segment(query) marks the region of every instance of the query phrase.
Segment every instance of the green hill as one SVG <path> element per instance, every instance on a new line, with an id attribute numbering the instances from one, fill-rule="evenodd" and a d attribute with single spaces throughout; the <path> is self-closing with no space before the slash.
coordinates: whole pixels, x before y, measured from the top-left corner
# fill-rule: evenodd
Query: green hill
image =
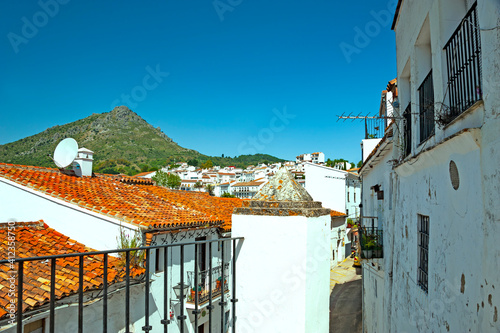
<path id="1" fill-rule="evenodd" d="M 233 165 L 241 167 L 266 161 L 271 162 L 283 161 L 273 156 L 263 154 L 249 155 L 243 155 L 235 158 L 217 157 L 211 157 L 190 149 L 182 148 L 158 128 L 155 128 L 131 110 L 124 106 L 120 106 L 107 113 L 95 114 L 68 124 L 52 127 L 42 132 L 11 143 L 0 145 L 0 162 L 29 165 L 54 167 L 54 163 L 49 157 L 53 152 L 58 143 L 64 138 L 71 137 L 77 141 L 80 147 L 85 147 L 95 152 L 94 172 L 134 174 L 141 171 L 152 170 L 177 161 L 190 161 L 194 164 L 200 164 L 210 159 L 214 165 L 226 166 Z"/>

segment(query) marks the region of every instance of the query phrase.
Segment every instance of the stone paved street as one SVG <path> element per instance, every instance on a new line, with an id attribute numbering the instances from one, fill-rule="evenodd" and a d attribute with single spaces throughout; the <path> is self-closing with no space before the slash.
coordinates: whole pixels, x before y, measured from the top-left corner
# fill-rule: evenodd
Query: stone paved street
<path id="1" fill-rule="evenodd" d="M 347 333 L 353 332 L 360 333 L 362 330 L 362 300 L 361 296 L 362 291 L 361 268 L 356 268 L 352 266 L 353 262 L 353 258 L 348 258 L 331 271 L 330 284 L 331 291 L 330 300 L 330 333 Z"/>

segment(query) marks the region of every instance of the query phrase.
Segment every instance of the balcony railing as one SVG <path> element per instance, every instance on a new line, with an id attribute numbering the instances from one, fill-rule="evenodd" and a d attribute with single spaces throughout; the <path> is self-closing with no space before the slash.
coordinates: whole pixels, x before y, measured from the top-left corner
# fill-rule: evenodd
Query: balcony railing
<path id="1" fill-rule="evenodd" d="M 209 269 L 199 272 L 197 280 L 195 277 L 196 272 L 192 271 L 187 272 L 190 289 L 190 293 L 186 302 L 194 304 L 196 301 L 196 296 L 198 296 L 198 303 L 201 305 L 208 302 L 211 296 L 215 298 L 220 296 L 223 291 L 225 293 L 229 291 L 228 283 L 229 275 L 229 263 L 225 263 L 225 269 L 223 274 L 222 266 L 218 266 L 209 271 Z M 199 294 L 196 295 L 196 290 Z M 194 286 L 197 285 L 197 288 Z"/>
<path id="2" fill-rule="evenodd" d="M 404 124 L 403 129 L 403 143 L 402 141 L 403 153 L 404 157 L 405 157 L 411 154 L 412 134 L 412 127 L 411 106 L 411 102 L 410 102 L 403 113 Z"/>
<path id="3" fill-rule="evenodd" d="M 387 119 L 385 118 L 366 118 L 365 121 L 365 139 L 378 139 L 383 138 L 383 137 L 385 133 L 385 129 L 387 126 Z"/>
<path id="4" fill-rule="evenodd" d="M 221 244 L 228 243 L 232 245 L 231 276 L 229 276 L 229 263 L 224 262 L 224 250 L 225 246 L 221 246 L 221 267 L 226 267 L 224 276 L 226 283 L 231 283 L 231 295 L 226 299 L 225 292 L 217 294 L 209 292 L 203 301 L 208 302 L 209 331 L 212 332 L 213 320 L 220 320 L 220 333 L 224 332 L 225 312 L 225 307 L 230 299 L 232 306 L 232 333 L 236 332 L 236 254 L 237 241 L 244 239 L 237 237 L 157 246 L 78 253 L 0 260 L 0 264 L 7 265 L 15 275 L 11 275 L 12 284 L 16 291 L 11 303 L 15 305 L 16 311 L 11 311 L 15 318 L 8 323 L 15 325 L 16 332 L 22 333 L 25 320 L 30 318 L 33 314 L 22 310 L 28 308 L 25 302 L 26 285 L 25 270 L 36 264 L 43 266 L 47 265 L 47 272 L 49 283 L 46 290 L 50 292 L 50 299 L 48 307 L 49 332 L 54 333 L 56 329 L 56 308 L 67 303 L 63 297 L 55 298 L 62 293 L 57 289 L 61 286 L 56 282 L 58 269 L 65 269 L 61 264 L 65 261 L 78 262 L 78 291 L 68 297 L 76 297 L 78 302 L 77 309 L 78 317 L 77 332 L 83 332 L 86 312 L 84 305 L 88 300 L 83 294 L 89 290 L 87 274 L 94 273 L 86 270 L 84 263 L 89 261 L 102 263 L 102 276 L 93 277 L 97 280 L 102 280 L 102 286 L 90 290 L 99 290 L 102 303 L 102 332 L 108 332 L 108 325 L 110 321 L 109 313 L 119 313 L 117 309 L 108 310 L 108 301 L 111 290 L 116 291 L 117 287 L 108 283 L 109 271 L 116 268 L 108 263 L 116 261 L 116 257 L 122 257 L 124 262 L 119 288 L 123 288 L 125 295 L 122 311 L 123 316 L 118 318 L 123 321 L 124 332 L 132 332 L 131 310 L 134 300 L 131 300 L 131 286 L 138 283 L 143 283 L 145 287 L 143 296 L 144 302 L 143 320 L 145 325 L 141 328 L 143 332 L 158 331 L 158 326 L 166 333 L 170 324 L 178 323 L 178 328 L 181 333 L 185 332 L 185 295 L 181 287 L 179 300 L 170 300 L 168 291 L 174 286 L 169 285 L 170 278 L 163 277 L 163 294 L 155 293 L 154 298 L 150 291 L 151 280 L 148 278 L 152 272 L 150 255 L 158 249 L 164 249 L 163 266 L 167 275 L 169 256 L 168 248 L 178 248 L 180 252 L 179 261 L 179 275 L 175 277 L 182 287 L 185 283 L 185 250 L 189 247 L 194 248 L 197 254 L 201 244 L 211 244 L 215 242 Z M 135 254 L 141 251 L 146 251 L 146 259 L 141 262 L 141 279 L 133 278 L 131 271 L 137 271 L 137 266 L 134 268 Z M 160 320 L 152 321 L 151 318 L 155 318 L 149 305 L 161 300 L 163 304 L 163 312 Z M 194 328 L 198 327 L 199 300 L 195 297 L 194 315 Z M 220 306 L 220 318 L 214 318 L 212 313 L 215 306 Z M 172 302 L 177 302 L 180 306 L 176 317 L 171 313 L 177 305 L 172 306 Z M 194 262 L 196 268 L 198 264 L 198 255 L 194 255 Z M 220 297 L 219 302 L 211 304 L 215 296 Z M 91 317 L 95 319 L 94 309 L 90 309 Z M 210 259 L 212 254 L 212 246 L 208 246 Z M 137 310 L 133 311 L 134 318 L 138 316 Z M 211 267 L 210 260 L 209 271 L 216 272 Z M 95 259 L 102 256 L 102 261 Z"/>
<path id="5" fill-rule="evenodd" d="M 418 90 L 419 94 L 419 103 L 420 125 L 420 143 L 421 143 L 428 139 L 432 135 L 434 134 L 434 97 L 433 84 L 432 69 L 423 81 Z"/>
<path id="6" fill-rule="evenodd" d="M 441 120 L 444 124 L 448 123 L 470 107 L 476 102 L 482 99 L 481 68 L 481 47 L 480 32 L 477 14 L 477 1 L 468 12 L 456 30 L 446 44 L 444 48 L 446 52 L 448 79 L 447 87 L 448 91 L 449 109 L 445 108 L 440 116 Z"/>
<path id="7" fill-rule="evenodd" d="M 361 237 L 360 240 L 361 253 L 362 257 L 366 259 L 379 258 L 383 258 L 383 230 L 379 229 L 375 227 L 360 227 L 359 232 Z"/>

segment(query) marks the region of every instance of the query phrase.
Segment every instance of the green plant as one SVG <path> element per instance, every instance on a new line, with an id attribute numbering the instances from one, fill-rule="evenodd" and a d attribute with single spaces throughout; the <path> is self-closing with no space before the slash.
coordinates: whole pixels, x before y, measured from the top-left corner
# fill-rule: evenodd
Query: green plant
<path id="1" fill-rule="evenodd" d="M 214 194 L 214 186 L 210 184 L 207 184 L 205 187 L 206 190 L 210 196 L 213 196 Z"/>
<path id="2" fill-rule="evenodd" d="M 228 193 L 230 192 L 226 192 L 222 194 L 221 197 L 226 198 L 235 198 L 235 195 Z"/>
<path id="3" fill-rule="evenodd" d="M 156 182 L 157 185 L 172 188 L 177 188 L 181 185 L 181 180 L 179 176 L 175 174 L 168 174 L 165 172 L 160 170 L 156 172 L 155 176 L 152 177 L 152 180 Z"/>
<path id="4" fill-rule="evenodd" d="M 143 246 L 142 237 L 142 232 L 137 229 L 133 235 L 128 233 L 124 229 L 120 228 L 120 234 L 117 238 L 118 244 L 118 249 L 131 249 Z M 143 266 L 145 255 L 145 250 L 134 250 L 130 252 L 130 262 L 132 267 L 139 266 Z M 126 259 L 126 252 L 120 252 L 119 256 L 122 261 L 122 264 L 125 265 Z"/>

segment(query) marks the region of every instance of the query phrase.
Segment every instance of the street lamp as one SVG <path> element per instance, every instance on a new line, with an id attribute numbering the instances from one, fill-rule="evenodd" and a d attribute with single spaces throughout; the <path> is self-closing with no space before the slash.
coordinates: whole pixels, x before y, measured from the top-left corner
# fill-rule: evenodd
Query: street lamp
<path id="1" fill-rule="evenodd" d="M 183 292 L 183 297 L 186 297 L 187 294 L 189 289 L 189 285 L 185 284 L 178 283 L 177 285 L 173 287 L 174 292 L 177 298 L 177 300 L 181 300 L 181 289 Z"/>

